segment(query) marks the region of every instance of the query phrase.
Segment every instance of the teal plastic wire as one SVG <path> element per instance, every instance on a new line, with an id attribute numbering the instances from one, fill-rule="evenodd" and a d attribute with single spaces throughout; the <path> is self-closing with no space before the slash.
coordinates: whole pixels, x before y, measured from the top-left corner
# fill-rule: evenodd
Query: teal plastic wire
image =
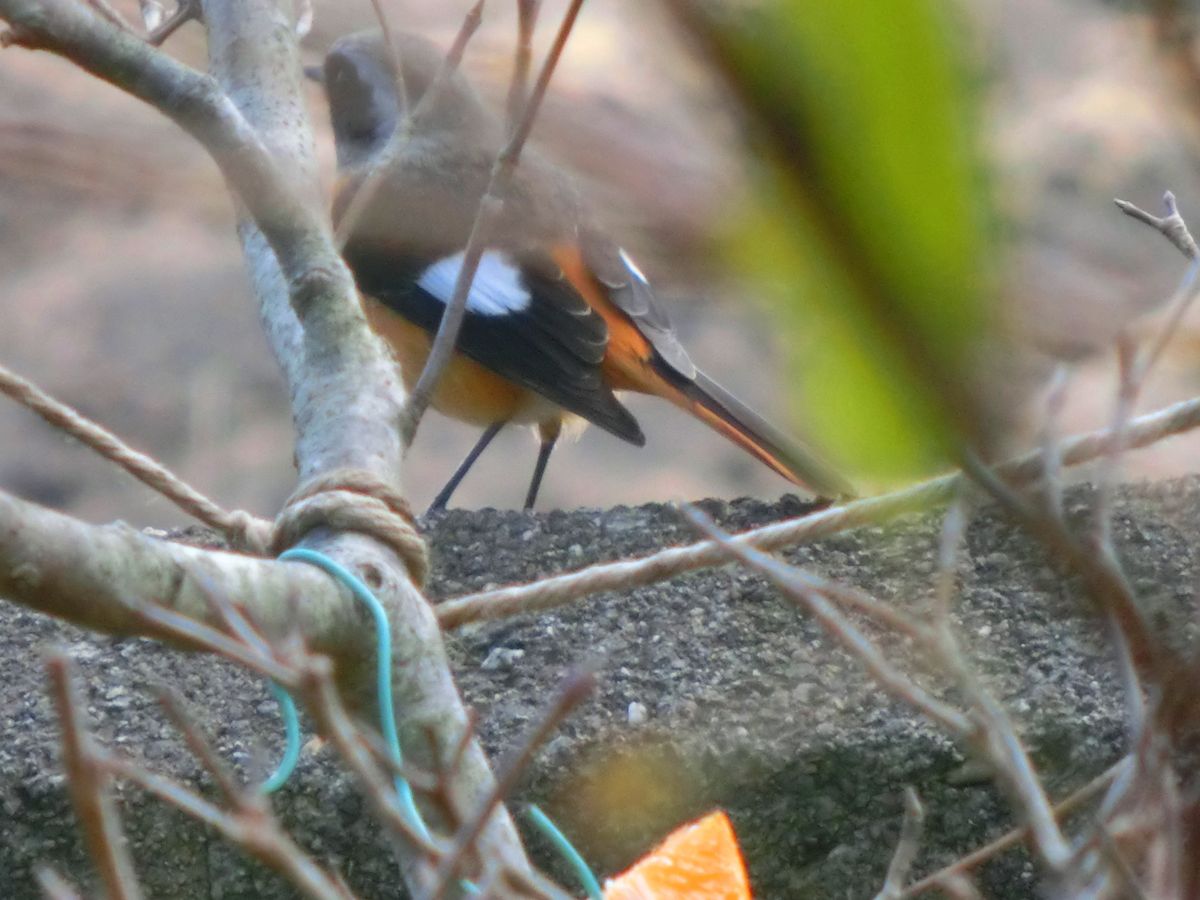
<path id="1" fill-rule="evenodd" d="M 366 605 L 373 617 L 377 640 L 377 687 L 383 736 L 394 761 L 399 765 L 403 759 L 396 725 L 391 682 L 391 634 L 386 612 L 371 590 L 349 571 L 325 555 L 305 548 L 293 548 L 282 554 L 279 560 L 304 562 L 318 567 L 348 587 L 358 600 Z M 298 714 L 292 697 L 281 687 L 272 681 L 271 689 L 280 707 L 286 730 L 286 746 L 284 755 L 275 771 L 260 789 L 265 793 L 272 793 L 286 783 L 296 767 L 300 753 L 300 731 Z M 526 810 L 534 825 L 546 836 L 572 867 L 591 900 L 603 900 L 600 885 L 584 859 L 566 837 L 539 807 L 531 805 Z M 428 838 L 430 834 L 417 807 L 411 787 L 405 779 L 396 776 L 395 785 L 401 807 L 414 829 L 422 836 Z M 473 883 L 463 880 L 460 885 L 466 893 L 477 894 L 478 890 Z"/>
<path id="2" fill-rule="evenodd" d="M 563 833 L 545 813 L 537 805 L 529 805 L 526 809 L 526 813 L 536 828 L 549 839 L 555 848 L 567 861 L 574 870 L 575 874 L 591 900 L 602 900 L 603 894 L 600 884 L 582 856 Z"/>
<path id="3" fill-rule="evenodd" d="M 382 605 L 366 585 L 349 571 L 325 555 L 305 548 L 292 548 L 278 558 L 284 561 L 301 561 L 320 568 L 344 584 L 370 611 L 375 625 L 377 644 L 376 672 L 381 724 L 384 740 L 395 763 L 400 766 L 403 760 L 395 717 L 392 691 L 391 668 L 392 649 L 390 629 L 386 613 Z M 400 805 L 415 831 L 427 839 L 430 834 L 417 808 L 411 787 L 405 779 L 396 776 L 395 785 Z"/>
<path id="4" fill-rule="evenodd" d="M 284 754 L 273 774 L 263 783 L 260 789 L 263 794 L 273 793 L 281 788 L 291 776 L 298 762 L 301 749 L 301 739 L 298 713 L 294 701 L 288 692 L 275 682 L 271 680 L 270 688 L 280 708 L 280 712 L 284 723 L 286 739 Z"/>

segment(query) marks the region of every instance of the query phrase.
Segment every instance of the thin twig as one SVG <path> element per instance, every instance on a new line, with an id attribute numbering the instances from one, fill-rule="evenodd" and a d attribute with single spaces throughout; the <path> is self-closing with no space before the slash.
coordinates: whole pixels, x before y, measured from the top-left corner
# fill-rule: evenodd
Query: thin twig
<path id="1" fill-rule="evenodd" d="M 407 116 L 409 108 L 409 98 L 403 70 L 401 54 L 393 32 L 391 28 L 389 19 L 383 6 L 382 0 L 371 0 L 372 6 L 390 56 L 394 71 L 394 84 L 398 99 L 398 106 Z"/>
<path id="2" fill-rule="evenodd" d="M 273 659 L 275 654 L 271 644 L 248 619 L 246 615 L 225 591 L 221 590 L 209 575 L 200 570 L 194 569 L 187 574 L 199 587 L 204 598 L 217 621 L 223 625 L 229 635 L 237 639 L 264 658 Z"/>
<path id="3" fill-rule="evenodd" d="M 1016 846 L 1029 837 L 1031 831 L 1027 825 L 1011 830 L 999 838 L 960 858 L 949 865 L 909 885 L 896 900 L 905 900 L 919 895 L 951 877 L 965 873 L 1010 848 Z M 1112 782 L 1127 760 L 1123 759 L 1073 792 L 1054 806 L 1054 815 L 1060 819 L 1070 814 L 1102 793 Z"/>
<path id="4" fill-rule="evenodd" d="M 1050 518 L 1028 504 L 999 474 L 986 466 L 970 450 L 963 450 L 959 457 L 966 472 L 1030 533 L 1060 555 L 1083 579 L 1093 600 L 1099 609 L 1115 615 L 1129 642 L 1131 654 L 1137 666 L 1161 676 L 1173 663 L 1171 650 L 1156 639 L 1117 560 L 1101 548 L 1083 546 L 1075 538 L 1063 521 Z M 1106 446 L 1112 446 L 1113 440 L 1110 432 Z"/>
<path id="5" fill-rule="evenodd" d="M 952 503 L 944 519 L 938 552 L 938 562 L 934 596 L 934 606 L 932 618 L 935 629 L 950 630 L 950 617 L 957 580 L 957 568 L 969 520 L 969 502 L 964 485 Z"/>
<path id="6" fill-rule="evenodd" d="M 642 558 L 603 563 L 535 582 L 455 597 L 435 607 L 442 628 L 452 629 L 473 621 L 500 619 L 523 613 L 544 611 L 592 594 L 616 590 L 625 591 L 699 569 L 726 564 L 729 555 L 715 542 L 704 541 L 685 546 L 669 548 Z M 809 515 L 750 530 L 733 538 L 733 544 L 771 551 L 814 541 L 865 524 L 876 524 L 948 500 L 958 488 L 964 476 L 956 472 L 917 484 L 902 490 L 833 507 Z M 1165 438 L 1200 427 L 1200 397 L 1169 406 L 1133 420 L 1127 431 L 1126 448 L 1133 449 L 1151 445 Z M 1109 428 L 1070 438 L 1062 444 L 1061 464 L 1071 466 L 1091 461 L 1107 451 L 1113 442 Z M 1042 452 L 1034 452 L 999 465 L 996 471 L 1011 485 L 1027 484 L 1041 477 L 1044 470 Z"/>
<path id="7" fill-rule="evenodd" d="M 132 34 L 136 33 L 134 28 L 126 17 L 106 0 L 86 0 L 87 4 L 93 8 L 112 24 Z"/>
<path id="8" fill-rule="evenodd" d="M 1160 232 L 1189 260 L 1200 258 L 1200 251 L 1177 207 L 1175 195 L 1169 190 L 1164 193 L 1163 202 L 1166 215 L 1162 217 L 1156 216 L 1127 201 L 1115 198 L 1114 203 L 1124 214 L 1144 223 Z"/>
<path id="9" fill-rule="evenodd" d="M 81 896 L 75 888 L 62 876 L 56 871 L 48 866 L 42 865 L 37 868 L 34 874 L 35 880 L 43 894 L 48 900 L 82 900 Z"/>
<path id="10" fill-rule="evenodd" d="M 1170 311 L 1166 321 L 1151 342 L 1148 350 L 1140 354 L 1127 332 L 1119 333 L 1116 342 L 1118 373 L 1118 386 L 1111 428 L 1111 446 L 1103 458 L 1103 465 L 1097 479 L 1099 494 L 1095 514 L 1097 542 L 1111 553 L 1111 523 L 1110 510 L 1117 469 L 1125 451 L 1126 434 L 1140 394 L 1151 372 L 1178 331 L 1198 292 L 1196 286 L 1197 276 L 1200 271 L 1200 260 L 1193 260 L 1169 304 Z M 1189 242 L 1191 238 L 1178 213 L 1174 214 Z"/>
<path id="11" fill-rule="evenodd" d="M 1143 889 L 1127 858 L 1102 821 L 1096 825 L 1101 851 L 1109 863 L 1108 872 L 1115 874 L 1120 883 L 1120 896 L 1130 898 L 1130 900 L 1148 900 L 1148 895 Z"/>
<path id="12" fill-rule="evenodd" d="M 728 556 L 738 560 L 765 577 L 798 606 L 809 611 L 829 635 L 837 640 L 843 648 L 862 663 L 874 680 L 890 694 L 920 711 L 955 737 L 966 738 L 973 729 L 972 723 L 959 710 L 935 697 L 887 660 L 871 640 L 866 636 L 821 593 L 795 575 L 796 569 L 744 544 L 738 543 L 714 524 L 712 520 L 695 507 L 685 507 L 684 512 L 695 527 L 710 537 Z"/>
<path id="13" fill-rule="evenodd" d="M 393 836 L 415 848 L 431 861 L 439 859 L 443 851 L 436 839 L 425 835 L 423 828 L 417 823 L 412 823 L 396 801 L 396 791 L 388 775 L 375 764 L 370 753 L 359 740 L 359 731 L 346 712 L 333 683 L 328 660 L 321 657 L 311 657 L 304 670 L 301 686 L 309 710 L 316 721 L 320 732 L 330 740 L 342 759 L 359 782 L 363 794 L 380 822 Z"/>
<path id="14" fill-rule="evenodd" d="M 1070 846 L 1058 826 L 1040 780 L 1006 710 L 983 685 L 969 664 L 950 620 L 950 606 L 954 595 L 959 556 L 965 537 L 967 518 L 966 497 L 960 494 L 945 517 L 938 553 L 938 570 L 932 637 L 929 647 L 945 672 L 950 675 L 969 702 L 971 713 L 980 726 L 968 736 L 983 752 L 1012 794 L 1035 837 L 1034 845 L 1052 872 L 1062 871 L 1071 855 Z"/>
<path id="15" fill-rule="evenodd" d="M 197 724 L 186 710 L 183 699 L 175 689 L 164 684 L 159 686 L 157 693 L 159 701 L 171 722 L 183 735 L 191 751 L 214 778 L 223 800 L 228 803 L 235 803 L 243 792 L 232 773 L 202 734 Z"/>
<path id="16" fill-rule="evenodd" d="M 453 355 L 464 318 L 468 296 L 478 266 L 503 207 L 503 198 L 539 111 L 549 84 L 584 0 L 571 0 L 520 119 L 509 140 L 496 159 L 466 245 L 452 296 L 444 311 L 420 377 L 407 399 L 401 428 L 405 443 L 410 444 L 431 401 L 438 381 Z"/>
<path id="17" fill-rule="evenodd" d="M 212 827 L 233 844 L 285 878 L 302 894 L 315 900 L 348 900 L 341 884 L 306 854 L 278 824 L 265 805 L 251 809 L 236 808 L 232 811 L 223 810 L 172 779 L 148 771 L 141 766 L 116 755 L 106 753 L 103 757 L 103 765 L 114 774 L 133 782 L 151 794 L 188 815 Z"/>
<path id="18" fill-rule="evenodd" d="M 200 18 L 201 12 L 199 0 L 179 0 L 178 5 L 172 15 L 149 33 L 146 38 L 147 42 L 154 46 L 160 46 L 181 27 L 189 21 Z"/>
<path id="19" fill-rule="evenodd" d="M 549 706 L 525 738 L 501 765 L 493 788 L 472 817 L 465 822 L 456 835 L 452 847 L 439 864 L 434 886 L 427 900 L 439 900 L 456 880 L 464 858 L 495 809 L 516 786 L 517 781 L 528 767 L 537 751 L 553 731 L 559 727 L 566 716 L 595 689 L 595 676 L 592 670 L 583 670 L 570 675 Z"/>
<path id="20" fill-rule="evenodd" d="M 954 873 L 938 880 L 933 886 L 939 890 L 952 900 L 983 900 L 983 896 L 971 881 L 963 875 Z"/>
<path id="21" fill-rule="evenodd" d="M 81 825 L 90 856 L 96 866 L 107 895 L 112 900 L 140 900 L 142 894 L 117 811 L 110 793 L 108 773 L 91 738 L 73 682 L 73 665 L 65 654 L 57 653 L 47 659 L 46 665 L 56 706 L 63 730 L 63 755 L 71 798 Z"/>
<path id="22" fill-rule="evenodd" d="M 517 0 L 518 24 L 513 69 L 506 105 L 508 130 L 509 135 L 514 133 L 518 122 L 518 118 L 525 107 L 528 89 L 528 79 L 532 56 L 532 39 L 542 0 Z"/>
<path id="23" fill-rule="evenodd" d="M 1000 781 L 1008 789 L 1029 827 L 1033 848 L 1051 873 L 1058 875 L 1064 871 L 1072 855 L 1070 843 L 1060 828 L 1042 782 L 1004 707 L 980 685 L 977 678 L 966 673 L 964 668 L 957 682 L 968 691 L 972 710 L 980 718 L 980 727 L 972 736 L 976 745 L 982 749 L 995 768 Z"/>
<path id="24" fill-rule="evenodd" d="M 1194 260 L 1186 271 L 1173 298 L 1168 304 L 1170 311 L 1166 321 L 1151 344 L 1149 351 L 1144 354 L 1139 364 L 1138 382 L 1144 381 L 1148 373 L 1160 360 L 1167 346 L 1177 333 L 1184 318 L 1194 302 L 1197 294 L 1196 284 L 1198 271 L 1200 273 L 1200 260 Z"/>
<path id="25" fill-rule="evenodd" d="M 924 824 L 925 812 L 918 795 L 912 787 L 906 787 L 904 793 L 905 809 L 899 838 L 888 869 L 883 887 L 875 900 L 897 900 L 901 893 L 919 849 Z"/>
<path id="26" fill-rule="evenodd" d="M 1042 481 L 1046 504 L 1052 516 L 1061 517 L 1063 510 L 1063 499 L 1061 442 L 1059 431 L 1070 381 L 1070 366 L 1060 362 L 1055 368 L 1050 380 L 1045 403 L 1044 419 L 1040 441 L 1044 460 L 1044 469 Z"/>

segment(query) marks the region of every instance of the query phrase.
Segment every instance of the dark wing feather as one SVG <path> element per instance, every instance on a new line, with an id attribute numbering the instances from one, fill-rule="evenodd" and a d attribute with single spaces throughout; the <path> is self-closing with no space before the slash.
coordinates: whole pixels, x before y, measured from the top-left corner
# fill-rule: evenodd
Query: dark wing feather
<path id="1" fill-rule="evenodd" d="M 458 350 L 480 364 L 623 439 L 640 446 L 646 441 L 638 423 L 602 380 L 600 368 L 609 337 L 604 319 L 592 310 L 549 260 L 525 257 L 517 261 L 532 300 L 526 308 L 501 315 L 485 315 L 467 310 L 458 342 Z M 434 334 L 446 306 L 417 283 L 430 260 L 407 259 L 387 252 L 358 249 L 351 243 L 345 255 L 361 290 L 405 318 Z"/>
<path id="2" fill-rule="evenodd" d="M 584 263 L 608 292 L 609 299 L 630 318 L 641 333 L 649 342 L 663 362 L 676 374 L 691 381 L 698 371 L 676 336 L 666 308 L 661 305 L 648 281 L 628 256 L 599 231 L 586 229 L 581 232 L 581 245 Z"/>

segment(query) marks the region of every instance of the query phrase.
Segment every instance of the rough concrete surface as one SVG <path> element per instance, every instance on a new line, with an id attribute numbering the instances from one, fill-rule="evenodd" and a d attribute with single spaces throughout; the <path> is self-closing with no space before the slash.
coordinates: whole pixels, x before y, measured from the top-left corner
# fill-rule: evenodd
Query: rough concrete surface
<path id="1" fill-rule="evenodd" d="M 571 717 L 536 760 L 517 800 L 541 802 L 602 874 L 621 869 L 673 826 L 719 805 L 730 812 L 745 850 L 757 897 L 870 897 L 878 889 L 899 829 L 902 787 L 915 785 L 929 813 L 918 869 L 926 871 L 1002 832 L 1011 823 L 1001 798 L 971 771 L 962 750 L 904 707 L 889 701 L 814 623 L 754 576 L 728 566 L 620 595 L 605 594 L 546 615 L 466 628 L 450 638 L 452 658 L 491 751 L 504 752 L 537 718 L 565 671 L 582 660 L 601 661 L 598 694 Z M 210 787 L 147 690 L 159 679 L 179 687 L 220 749 L 249 778 L 262 778 L 280 746 L 279 718 L 264 686 L 220 661 L 169 651 L 147 640 L 103 640 L 12 606 L 0 605 L 4 651 L 0 656 L 0 897 L 35 897 L 30 871 L 46 862 L 85 886 L 95 884 L 80 845 L 58 761 L 57 727 L 45 687 L 39 651 L 50 644 L 68 648 L 85 677 L 89 716 L 100 739 L 162 772 Z M 962 592 L 955 618 L 978 667 L 1020 723 L 1053 796 L 1087 781 L 1120 755 L 1122 704 L 1109 653 L 1074 584 L 994 510 L 984 509 L 973 520 L 960 570 Z M 690 541 L 693 532 L 669 506 L 540 513 L 452 510 L 434 524 L 435 595 L 446 596 Z M 1125 488 L 1117 512 L 1118 543 L 1129 574 L 1157 623 L 1181 640 L 1193 640 L 1200 480 Z M 129 788 L 120 793 L 127 829 L 147 895 L 155 897 L 268 898 L 294 896 L 288 887 L 185 817 Z M 277 796 L 276 808 L 315 857 L 335 865 L 364 898 L 399 896 L 397 869 L 362 800 L 327 748 L 305 753 L 296 779 Z M 899 606 L 919 606 L 930 596 L 940 515 L 934 512 L 837 536 L 788 554 L 793 561 L 862 587 Z M 1035 895 L 1036 875 L 1026 856 L 1013 853 L 982 871 L 985 895 L 1010 898 Z M 701 504 L 727 528 L 742 529 L 799 513 L 800 501 L 786 497 L 773 505 L 750 501 Z M 1083 522 L 1092 495 L 1082 488 L 1067 498 L 1071 514 Z M 910 665 L 897 641 L 888 641 L 889 652 Z"/>

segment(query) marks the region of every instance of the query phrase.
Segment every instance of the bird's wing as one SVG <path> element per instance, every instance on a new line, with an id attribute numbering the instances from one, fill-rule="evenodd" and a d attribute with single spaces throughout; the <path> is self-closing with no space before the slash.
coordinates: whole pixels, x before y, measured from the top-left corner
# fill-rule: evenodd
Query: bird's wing
<path id="1" fill-rule="evenodd" d="M 812 449 L 790 438 L 695 367 L 676 337 L 665 309 L 658 302 L 648 280 L 630 256 L 598 234 L 586 235 L 577 248 L 559 247 L 554 254 L 562 269 L 608 323 L 610 339 L 604 367 L 610 384 L 655 394 L 687 410 L 793 482 L 807 486 L 825 498 L 853 497 L 854 487 Z"/>
<path id="2" fill-rule="evenodd" d="M 616 399 L 601 370 L 609 340 L 609 329 L 604 317 L 594 310 L 550 257 L 488 249 L 483 255 L 471 287 L 457 349 L 476 362 L 625 440 L 642 446 L 645 438 L 632 414 Z M 345 254 L 361 291 L 433 334 L 452 295 L 463 261 L 462 250 L 433 260 L 404 258 L 384 248 L 366 249 L 352 241 Z"/>
<path id="3" fill-rule="evenodd" d="M 690 380 L 696 376 L 696 368 L 677 338 L 667 310 L 658 299 L 648 279 L 629 254 L 598 231 L 586 228 L 581 230 L 579 249 L 581 262 L 605 290 L 606 299 L 627 316 L 665 364 L 681 377 Z"/>

